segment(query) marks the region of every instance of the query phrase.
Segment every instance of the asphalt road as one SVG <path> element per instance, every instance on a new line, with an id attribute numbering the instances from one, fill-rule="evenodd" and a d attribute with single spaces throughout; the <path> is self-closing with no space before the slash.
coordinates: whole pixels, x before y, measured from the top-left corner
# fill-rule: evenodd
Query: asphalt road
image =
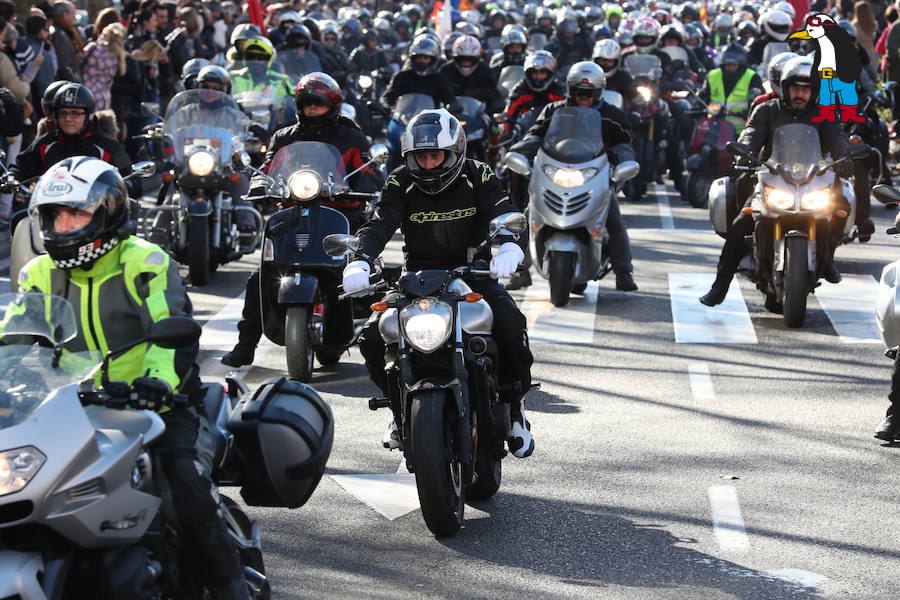
<path id="1" fill-rule="evenodd" d="M 897 240 L 884 234 L 894 215 L 879 206 L 873 208 L 879 232 L 872 242 L 841 247 L 837 259 L 846 281 L 810 298 L 806 327 L 792 331 L 763 308 L 763 297 L 742 277 L 721 310 L 710 312 L 695 300 L 712 275 L 722 240 L 709 230 L 705 212 L 687 207 L 661 189 L 639 203 L 622 205 L 631 236 L 638 293 L 616 293 L 611 276 L 563 309 L 552 310 L 539 283 L 529 292 L 515 292 L 532 325 L 534 377 L 543 387 L 526 399 L 537 449 L 529 459 L 505 458 L 502 488 L 493 500 L 467 508 L 467 524 L 454 539 L 434 539 L 418 512 L 413 481 L 400 463 L 400 454 L 382 449 L 380 440 L 390 415 L 368 411 L 366 400 L 375 392 L 355 348 L 333 370 L 317 370 L 313 383 L 336 414 L 336 437 L 326 475 L 308 505 L 296 510 L 248 508 L 249 514 L 262 523 L 266 564 L 276 598 L 332 599 L 355 598 L 574 598 L 655 599 L 882 598 L 897 590 L 900 561 L 892 464 L 898 450 L 878 444 L 870 434 L 884 414 L 891 366 L 875 329 L 872 291 L 883 266 L 900 254 Z M 198 319 L 207 322 L 201 358 L 208 377 L 226 373 L 217 360 L 236 340 L 235 318 L 251 259 L 222 267 L 209 287 L 190 290 Z M 251 386 L 285 371 L 284 349 L 265 343 L 253 367 L 241 372 Z"/>

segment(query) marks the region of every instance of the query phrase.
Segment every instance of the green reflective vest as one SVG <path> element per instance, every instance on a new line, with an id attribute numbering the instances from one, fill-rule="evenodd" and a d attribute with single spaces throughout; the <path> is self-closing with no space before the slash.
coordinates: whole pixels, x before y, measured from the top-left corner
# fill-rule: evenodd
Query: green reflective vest
<path id="1" fill-rule="evenodd" d="M 742 112 L 746 111 L 751 100 L 749 96 L 749 87 L 755 71 L 746 68 L 731 92 L 726 98 L 724 89 L 724 80 L 722 68 L 711 70 L 708 76 L 708 83 L 710 91 L 710 102 L 721 103 L 728 112 Z M 746 124 L 746 116 L 729 116 L 726 118 L 735 125 L 736 131 L 739 134 Z"/>

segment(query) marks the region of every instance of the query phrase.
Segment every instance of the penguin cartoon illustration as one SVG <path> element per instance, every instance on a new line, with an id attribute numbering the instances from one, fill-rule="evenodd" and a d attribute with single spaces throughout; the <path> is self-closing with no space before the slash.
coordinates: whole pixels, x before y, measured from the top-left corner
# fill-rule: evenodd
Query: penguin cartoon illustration
<path id="1" fill-rule="evenodd" d="M 823 13 L 817 13 L 807 17 L 804 29 L 791 34 L 788 39 L 812 39 L 816 45 L 812 70 L 812 77 L 814 81 L 818 78 L 819 92 L 818 104 L 819 114 L 812 118 L 812 122 L 837 122 L 836 112 L 840 106 L 840 120 L 844 122 L 865 122 L 865 118 L 859 114 L 856 82 L 862 67 L 858 52 L 853 41 L 845 30 L 839 26 L 833 18 Z"/>

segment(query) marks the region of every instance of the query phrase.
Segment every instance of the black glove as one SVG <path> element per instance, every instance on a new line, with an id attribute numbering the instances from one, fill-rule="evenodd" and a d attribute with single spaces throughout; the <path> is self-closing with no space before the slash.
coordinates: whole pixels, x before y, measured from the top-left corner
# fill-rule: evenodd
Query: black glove
<path id="1" fill-rule="evenodd" d="M 135 409 L 157 411 L 164 407 L 171 398 L 172 392 L 169 383 L 161 379 L 154 377 L 139 377 L 134 380 L 131 385 L 129 391 L 128 406 Z"/>
<path id="2" fill-rule="evenodd" d="M 836 164 L 834 168 L 835 173 L 841 178 L 845 179 L 850 177 L 854 175 L 855 171 L 855 165 L 852 159 L 848 159 Z"/>

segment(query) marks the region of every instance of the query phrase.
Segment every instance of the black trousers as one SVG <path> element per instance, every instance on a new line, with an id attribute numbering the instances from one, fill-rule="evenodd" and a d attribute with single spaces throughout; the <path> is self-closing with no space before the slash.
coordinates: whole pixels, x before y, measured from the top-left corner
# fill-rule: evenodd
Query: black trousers
<path id="1" fill-rule="evenodd" d="M 891 380 L 891 387 L 888 396 L 890 404 L 887 410 L 887 416 L 900 414 L 900 352 L 898 352 L 898 357 L 894 362 L 893 370 Z"/>
<path id="2" fill-rule="evenodd" d="M 163 471 L 169 484 L 183 540 L 183 555 L 200 577 L 201 582 L 208 587 L 222 586 L 244 577 L 237 552 L 224 523 L 218 513 L 218 491 L 210 476 L 214 452 L 208 422 L 192 408 L 175 408 L 161 415 L 167 429 L 156 446 Z"/>
<path id="3" fill-rule="evenodd" d="M 609 212 L 606 223 L 606 227 L 609 234 L 609 250 L 612 267 L 615 274 L 631 273 L 633 269 L 630 242 L 620 209 L 617 196 L 614 192 L 611 196 Z"/>
<path id="4" fill-rule="evenodd" d="M 502 392 L 501 397 L 515 408 L 522 395 L 528 390 L 531 383 L 531 375 L 530 371 L 533 360 L 528 341 L 526 319 L 504 287 L 494 280 L 478 280 L 466 281 L 472 290 L 481 294 L 493 311 L 493 323 L 492 334 L 497 344 L 500 358 L 499 371 L 499 382 L 501 386 L 516 386 L 522 393 Z M 359 339 L 359 345 L 372 381 L 386 394 L 388 385 L 385 370 L 385 343 L 378 330 L 378 323 L 374 319 L 363 331 Z"/>

